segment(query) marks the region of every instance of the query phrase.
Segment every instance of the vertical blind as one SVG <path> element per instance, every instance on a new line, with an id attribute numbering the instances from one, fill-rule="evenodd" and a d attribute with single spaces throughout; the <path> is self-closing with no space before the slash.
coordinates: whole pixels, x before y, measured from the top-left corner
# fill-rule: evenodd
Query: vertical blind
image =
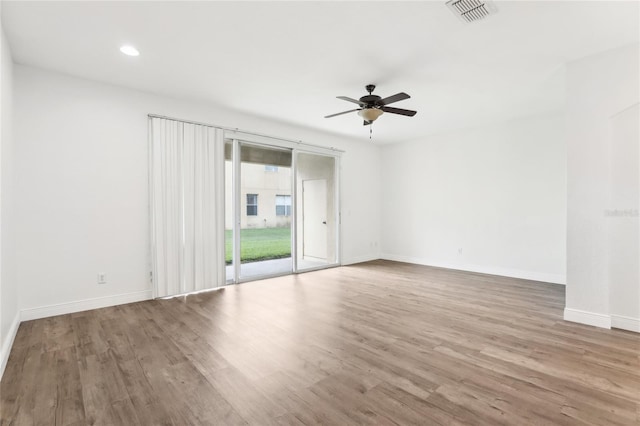
<path id="1" fill-rule="evenodd" d="M 224 194 L 224 146 L 222 130 L 208 126 L 155 117 L 150 117 L 150 165 L 151 257 L 155 297 L 164 297 L 217 287 L 225 283 L 224 264 L 224 235 L 222 198 Z"/>

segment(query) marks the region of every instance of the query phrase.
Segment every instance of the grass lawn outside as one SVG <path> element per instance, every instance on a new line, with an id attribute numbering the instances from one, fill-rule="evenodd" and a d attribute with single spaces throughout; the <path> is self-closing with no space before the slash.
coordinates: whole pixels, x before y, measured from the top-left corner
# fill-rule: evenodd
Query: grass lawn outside
<path id="1" fill-rule="evenodd" d="M 285 258 L 291 256 L 291 231 L 290 227 L 284 227 L 280 228 L 260 228 L 242 229 L 240 234 L 241 244 L 241 263 L 246 263 L 274 259 Z M 225 234 L 226 264 L 231 264 L 233 247 L 233 239 L 231 230 L 226 230 Z"/>

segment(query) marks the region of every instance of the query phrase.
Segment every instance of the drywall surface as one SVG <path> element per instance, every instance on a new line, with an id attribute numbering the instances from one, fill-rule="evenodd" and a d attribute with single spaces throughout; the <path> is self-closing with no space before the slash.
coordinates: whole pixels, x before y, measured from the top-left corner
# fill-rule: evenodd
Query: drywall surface
<path id="1" fill-rule="evenodd" d="M 20 236 L 16 258 L 24 319 L 36 317 L 85 306 L 98 306 L 150 297 L 148 246 L 149 230 L 148 215 L 147 114 L 151 113 L 248 130 L 345 150 L 342 159 L 342 231 L 343 263 L 378 258 L 377 247 L 380 225 L 379 205 L 380 165 L 379 149 L 366 141 L 349 140 L 248 116 L 220 107 L 168 98 L 80 79 L 30 67 L 15 66 L 16 191 L 20 196 L 16 204 L 17 214 L 16 226 Z M 107 284 L 97 285 L 97 273 L 106 273 Z"/>
<path id="2" fill-rule="evenodd" d="M 12 105 L 12 86 L 13 64 L 9 47 L 4 32 L 0 26 L 0 260 L 1 264 L 0 271 L 0 378 L 4 369 L 19 322 L 19 301 L 18 286 L 16 280 L 14 260 L 15 240 L 13 207 L 14 209 L 13 168 Z"/>
<path id="3" fill-rule="evenodd" d="M 421 140 L 383 147 L 382 253 L 385 258 L 472 271 L 561 283 L 565 282 L 565 217 L 566 213 L 564 119 L 560 113 L 508 121 L 501 124 L 440 135 Z"/>
<path id="4" fill-rule="evenodd" d="M 612 327 L 620 319 L 630 325 L 635 320 L 636 327 L 632 329 L 640 332 L 640 228 L 639 224 L 640 194 L 640 106 L 637 104 L 617 114 L 610 119 L 611 141 L 609 161 L 611 181 L 609 203 L 605 215 L 607 220 L 608 277 L 610 288 L 610 312 L 612 316 Z"/>
<path id="5" fill-rule="evenodd" d="M 567 286 L 565 318 L 600 326 L 607 327 L 611 303 L 610 296 L 608 251 L 607 247 L 610 243 L 609 226 L 613 221 L 626 220 L 608 216 L 607 210 L 614 208 L 610 205 L 612 190 L 612 169 L 619 167 L 638 167 L 630 163 L 611 164 L 613 132 L 611 126 L 611 118 L 639 102 L 639 89 L 638 44 L 590 56 L 567 65 L 567 96 L 566 119 L 568 159 L 567 168 Z M 617 157 L 624 157 L 625 153 L 613 153 Z M 629 221 L 638 220 L 628 217 Z"/>

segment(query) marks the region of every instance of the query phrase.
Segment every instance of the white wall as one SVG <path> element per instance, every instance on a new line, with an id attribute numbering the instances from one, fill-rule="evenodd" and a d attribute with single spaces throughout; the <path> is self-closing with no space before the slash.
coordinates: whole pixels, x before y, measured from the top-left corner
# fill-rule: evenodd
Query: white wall
<path id="1" fill-rule="evenodd" d="M 608 280 L 610 287 L 610 312 L 612 319 L 612 326 L 640 331 L 640 221 L 638 217 L 640 208 L 640 104 L 635 105 L 610 118 L 611 140 L 609 163 L 611 183 L 607 217 Z"/>
<path id="2" fill-rule="evenodd" d="M 565 283 L 565 229 L 566 197 L 565 182 L 566 160 L 563 116 L 556 114 L 515 120 L 496 125 L 445 134 L 407 143 L 385 146 L 382 151 L 383 164 L 382 253 L 385 258 L 451 268 L 560 283 Z"/>
<path id="3" fill-rule="evenodd" d="M 611 208 L 610 201 L 612 184 L 611 165 L 612 140 L 611 119 L 615 115 L 639 102 L 639 45 L 634 45 L 587 57 L 567 65 L 567 96 L 566 115 L 568 158 L 567 183 L 568 187 L 567 222 L 567 287 L 565 319 L 605 327 L 611 326 L 608 248 L 608 225 L 611 220 L 619 220 L 605 216 L 605 211 Z"/>
<path id="4" fill-rule="evenodd" d="M 342 177 L 343 203 L 343 263 L 376 258 L 379 226 L 379 149 L 365 141 L 352 141 L 248 116 L 215 106 L 172 99 L 75 78 L 26 66 L 15 66 L 15 191 L 21 195 L 16 201 L 16 226 L 19 237 L 16 260 L 24 319 L 149 297 L 147 162 L 147 114 L 152 113 L 234 127 L 344 149 Z M 96 285 L 97 272 L 106 272 L 108 284 Z"/>
<path id="5" fill-rule="evenodd" d="M 14 258 L 13 259 L 15 238 L 13 224 L 13 186 L 12 171 L 13 167 L 12 108 L 12 80 L 13 64 L 10 50 L 4 33 L 0 25 L 0 263 L 0 378 L 2 375 L 19 322 L 18 297 L 18 289 L 15 277 Z"/>

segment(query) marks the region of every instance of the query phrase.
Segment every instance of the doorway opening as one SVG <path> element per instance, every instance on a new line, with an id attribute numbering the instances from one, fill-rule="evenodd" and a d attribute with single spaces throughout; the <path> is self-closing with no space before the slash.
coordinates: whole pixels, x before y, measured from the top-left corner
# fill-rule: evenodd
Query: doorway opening
<path id="1" fill-rule="evenodd" d="M 299 249 L 297 253 L 296 263 L 298 271 L 313 269 L 337 263 L 338 245 L 338 234 L 336 161 L 335 157 L 302 152 L 297 154 L 296 161 L 296 172 L 298 203 L 297 227 L 298 231 L 297 245 Z"/>

